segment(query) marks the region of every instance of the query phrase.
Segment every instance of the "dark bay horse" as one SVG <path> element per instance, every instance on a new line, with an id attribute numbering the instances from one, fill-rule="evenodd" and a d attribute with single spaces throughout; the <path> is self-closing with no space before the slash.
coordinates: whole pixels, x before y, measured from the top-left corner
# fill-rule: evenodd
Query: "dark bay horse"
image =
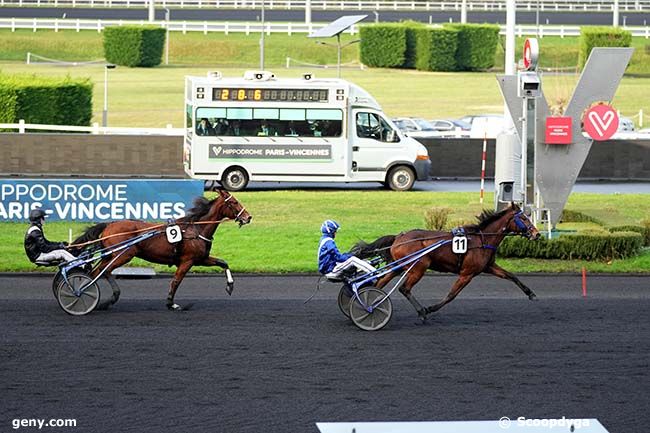
<path id="1" fill-rule="evenodd" d="M 165 225 L 135 220 L 126 220 L 97 224 L 87 229 L 80 237 L 75 240 L 73 246 L 88 243 L 99 239 L 99 247 L 108 249 L 148 231 L 160 231 L 157 235 L 143 240 L 130 247 L 111 264 L 111 260 L 117 256 L 118 252 L 105 256 L 92 271 L 90 276 L 95 277 L 105 269 L 108 276 L 112 270 L 124 265 L 136 257 L 155 263 L 178 266 L 171 283 L 167 299 L 167 307 L 171 310 L 178 310 L 182 309 L 173 299 L 182 280 L 192 266 L 219 266 L 224 270 L 228 279 L 227 293 L 232 293 L 234 283 L 226 261 L 209 255 L 214 234 L 220 223 L 226 220 L 235 220 L 240 226 L 250 223 L 252 217 L 240 203 L 229 193 L 219 189 L 217 197 L 210 201 L 202 197 L 195 199 L 194 204 L 185 217 L 177 219 L 175 223 L 182 229 L 182 240 L 173 244 L 168 242 L 165 232 Z"/>
<path id="2" fill-rule="evenodd" d="M 521 209 L 515 204 L 499 212 L 485 211 L 478 217 L 478 224 L 462 226 L 467 240 L 467 251 L 464 255 L 452 252 L 451 242 L 447 242 L 420 259 L 409 272 L 399 290 L 415 308 L 421 318 L 425 319 L 427 315 L 438 310 L 454 299 L 473 278 L 483 272 L 512 281 L 532 300 L 537 297 L 533 292 L 511 273 L 498 266 L 495 262 L 497 248 L 506 236 L 512 234 L 522 235 L 530 239 L 538 239 L 540 235 L 537 229 Z M 413 230 L 394 236 L 384 236 L 369 244 L 361 242 L 353 247 L 352 253 L 362 258 L 383 255 L 387 262 L 395 261 L 421 250 L 438 242 L 452 239 L 452 233 L 439 231 Z M 416 283 L 423 277 L 427 269 L 458 274 L 459 276 L 444 299 L 438 303 L 424 308 L 411 292 Z M 375 286 L 381 288 L 387 285 L 403 269 L 398 269 L 382 277 Z"/>

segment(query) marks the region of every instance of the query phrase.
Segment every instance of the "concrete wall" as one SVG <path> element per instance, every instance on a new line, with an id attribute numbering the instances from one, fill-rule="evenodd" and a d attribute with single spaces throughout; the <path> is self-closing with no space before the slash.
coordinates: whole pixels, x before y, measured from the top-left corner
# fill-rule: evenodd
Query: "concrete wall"
<path id="1" fill-rule="evenodd" d="M 8 134 L 0 134 L 0 175 L 43 176 L 126 177 L 148 176 L 185 178 L 182 166 L 182 138 L 166 136 L 96 135 L 82 134 Z M 595 142 L 579 176 L 585 179 L 650 180 L 650 140 L 638 141 L 624 141 Z M 480 178 L 481 169 L 482 139 L 421 139 L 429 152 L 432 162 L 432 176 L 444 178 Z M 491 179 L 494 174 L 494 140 L 488 140 L 486 176 Z"/>
<path id="2" fill-rule="evenodd" d="M 614 140 L 603 142 L 594 142 L 592 146 L 588 157 L 579 175 L 579 179 L 650 180 L 650 140 Z M 479 178 L 481 171 L 481 163 L 483 139 L 419 139 L 427 148 L 432 161 L 432 177 L 460 177 Z M 493 178 L 494 174 L 495 140 L 488 140 L 487 151 L 486 174 L 487 178 Z"/>
<path id="3" fill-rule="evenodd" d="M 160 177 L 184 177 L 182 162 L 182 137 L 158 136 L 108 135 L 74 134 L 7 134 L 0 134 L 0 176 L 14 175 L 37 176 L 43 175 L 60 176 L 109 177 L 155 176 Z"/>

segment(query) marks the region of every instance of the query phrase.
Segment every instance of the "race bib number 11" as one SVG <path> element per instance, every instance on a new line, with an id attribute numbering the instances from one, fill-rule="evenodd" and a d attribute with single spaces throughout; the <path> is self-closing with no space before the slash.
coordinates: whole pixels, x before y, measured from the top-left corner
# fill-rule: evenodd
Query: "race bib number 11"
<path id="1" fill-rule="evenodd" d="M 467 252 L 468 242 L 466 237 L 464 236 L 455 236 L 452 240 L 452 252 L 456 254 L 464 254 Z"/>
<path id="2" fill-rule="evenodd" d="M 172 226 L 168 226 L 166 229 L 166 234 L 168 242 L 173 244 L 174 243 L 180 242 L 182 239 L 182 233 L 180 228 L 177 224 Z"/>

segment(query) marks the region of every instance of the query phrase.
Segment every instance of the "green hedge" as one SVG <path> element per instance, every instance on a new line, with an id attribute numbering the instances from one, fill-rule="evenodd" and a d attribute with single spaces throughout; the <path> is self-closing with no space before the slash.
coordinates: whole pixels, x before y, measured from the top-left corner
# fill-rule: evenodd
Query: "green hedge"
<path id="1" fill-rule="evenodd" d="M 498 254 L 503 257 L 508 257 L 550 259 L 584 259 L 591 260 L 625 258 L 637 255 L 642 247 L 644 238 L 638 233 L 624 231 L 615 233 L 597 232 L 587 232 L 579 234 L 564 235 L 552 240 L 543 239 L 532 241 L 519 237 L 508 238 L 499 246 Z"/>
<path id="2" fill-rule="evenodd" d="M 419 30 L 427 28 L 423 23 L 412 21 L 406 21 L 402 23 L 405 28 L 406 43 L 405 60 L 401 67 L 412 69 L 416 68 L 417 56 L 418 58 L 417 49 L 417 35 Z"/>
<path id="3" fill-rule="evenodd" d="M 644 242 L 644 246 L 650 246 L 650 223 L 643 225 L 639 226 L 631 225 L 627 225 L 610 227 L 609 230 L 611 233 L 624 232 L 633 232 L 641 234 L 643 238 Z"/>
<path id="4" fill-rule="evenodd" d="M 582 68 L 585 64 L 593 47 L 630 47 L 632 39 L 632 33 L 619 28 L 611 27 L 582 26 L 579 42 L 579 66 Z"/>
<path id="5" fill-rule="evenodd" d="M 0 75 L 0 122 L 7 123 L 17 123 L 20 119 L 24 119 L 26 123 L 34 123 L 60 125 L 89 126 L 92 118 L 92 84 L 89 79 L 55 78 L 44 77 L 33 75 Z"/>
<path id="6" fill-rule="evenodd" d="M 406 26 L 402 24 L 373 24 L 371 25 L 365 25 L 360 27 L 360 60 L 362 64 L 372 67 L 380 67 L 384 68 L 399 67 L 405 65 L 407 45 Z"/>
<path id="7" fill-rule="evenodd" d="M 436 28 L 438 29 L 423 28 L 416 31 L 417 38 L 416 53 L 417 60 L 415 65 L 418 70 L 431 71 L 453 71 L 457 69 L 456 59 L 456 55 L 458 44 L 458 38 L 459 30 L 450 28 Z"/>
<path id="8" fill-rule="evenodd" d="M 486 70 L 494 66 L 495 60 L 496 49 L 499 42 L 499 33 L 500 29 L 498 25 L 482 24 L 449 24 L 444 27 L 458 30 L 458 45 L 456 57 L 457 66 L 459 70 L 472 71 L 481 71 Z"/>
<path id="9" fill-rule="evenodd" d="M 130 67 L 150 67 L 159 65 L 161 63 L 166 31 L 162 28 L 153 26 L 121 26 L 117 27 L 107 27 L 104 31 L 104 36 L 103 41 L 105 57 L 108 62 Z"/>
<path id="10" fill-rule="evenodd" d="M 578 211 L 567 209 L 565 208 L 562 212 L 562 214 L 560 218 L 560 222 L 589 222 L 597 224 L 602 226 L 605 225 L 603 222 L 596 218 Z"/>

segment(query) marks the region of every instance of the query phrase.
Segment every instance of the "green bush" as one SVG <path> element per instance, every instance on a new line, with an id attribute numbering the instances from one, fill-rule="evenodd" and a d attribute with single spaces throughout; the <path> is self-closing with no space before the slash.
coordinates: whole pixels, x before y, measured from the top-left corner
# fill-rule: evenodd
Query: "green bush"
<path id="1" fill-rule="evenodd" d="M 380 67 L 384 68 L 399 67 L 405 64 L 407 47 L 406 26 L 399 24 L 373 24 L 371 25 L 365 25 L 360 27 L 360 60 L 362 64 L 372 67 Z"/>
<path id="2" fill-rule="evenodd" d="M 456 60 L 456 55 L 458 44 L 458 30 L 450 28 L 435 29 L 423 28 L 416 31 L 417 38 L 416 51 L 416 67 L 418 70 L 431 71 L 453 71 L 457 69 Z"/>
<path id="3" fill-rule="evenodd" d="M 0 75 L 0 122 L 9 123 L 17 123 L 20 119 L 24 119 L 26 123 L 32 123 L 60 125 L 89 126 L 92 116 L 92 84 L 89 79 L 55 78 L 44 77 L 33 75 Z"/>
<path id="4" fill-rule="evenodd" d="M 551 240 L 543 239 L 532 241 L 519 237 L 506 238 L 499 247 L 498 254 L 502 257 L 508 257 L 548 259 L 577 259 L 596 260 L 613 259 L 631 257 L 638 254 L 643 244 L 643 238 L 640 233 L 623 231 L 614 233 L 598 232 L 587 232 L 564 235 Z"/>
<path id="5" fill-rule="evenodd" d="M 421 29 L 423 29 L 427 27 L 422 23 L 414 21 L 405 21 L 401 23 L 405 28 L 406 43 L 405 58 L 404 62 L 402 67 L 412 69 L 416 67 L 417 55 L 417 32 Z"/>
<path id="6" fill-rule="evenodd" d="M 104 37 L 103 41 L 105 57 L 108 62 L 130 67 L 150 67 L 159 65 L 161 63 L 163 50 L 165 42 L 165 29 L 153 26 L 119 26 L 117 27 L 107 27 L 104 31 Z"/>
<path id="7" fill-rule="evenodd" d="M 582 223 L 585 222 L 589 222 L 601 225 L 604 225 L 602 221 L 601 221 L 596 218 L 578 211 L 568 209 L 564 209 L 560 218 L 560 222 L 578 222 Z"/>
<path id="8" fill-rule="evenodd" d="M 584 66 L 591 52 L 592 48 L 597 47 L 630 47 L 632 39 L 632 33 L 619 28 L 611 27 L 582 26 L 579 42 L 579 59 L 578 63 L 581 68 Z"/>
<path id="9" fill-rule="evenodd" d="M 644 240 L 644 246 L 650 246 L 650 220 L 642 222 L 643 225 L 638 226 L 632 225 L 614 226 L 609 228 L 609 232 L 613 233 L 626 231 L 627 232 L 634 232 L 638 233 L 642 235 Z"/>
<path id="10" fill-rule="evenodd" d="M 458 46 L 456 52 L 456 62 L 459 70 L 474 71 L 481 71 L 486 70 L 494 66 L 496 50 L 499 40 L 499 33 L 500 29 L 498 25 L 482 24 L 451 24 L 444 26 L 447 28 L 456 29 L 458 32 Z"/>
<path id="11" fill-rule="evenodd" d="M 439 231 L 444 230 L 447 224 L 449 215 L 453 212 L 451 208 L 443 207 L 433 207 L 425 211 L 424 220 L 425 218 L 425 228 L 428 230 Z"/>

